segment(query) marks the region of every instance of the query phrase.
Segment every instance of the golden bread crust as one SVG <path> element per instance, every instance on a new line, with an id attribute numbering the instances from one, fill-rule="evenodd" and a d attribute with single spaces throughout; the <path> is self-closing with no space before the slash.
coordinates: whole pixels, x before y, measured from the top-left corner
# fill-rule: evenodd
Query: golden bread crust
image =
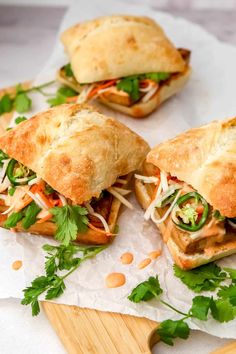
<path id="1" fill-rule="evenodd" d="M 149 150 L 148 144 L 140 137 L 115 119 L 105 116 L 87 106 L 64 104 L 40 113 L 9 131 L 0 138 L 0 148 L 10 156 L 31 169 L 56 190 L 66 197 L 79 204 L 99 196 L 102 190 L 111 186 L 119 176 L 125 175 L 139 168 Z"/>
<path id="2" fill-rule="evenodd" d="M 211 205 L 223 215 L 227 217 L 236 217 L 236 117 L 221 121 L 216 121 L 198 128 L 192 129 L 179 135 L 175 138 L 160 144 L 150 151 L 147 157 L 147 162 L 152 163 L 163 171 L 167 172 L 190 185 L 200 193 L 208 202 Z"/>
<path id="3" fill-rule="evenodd" d="M 166 72 L 170 73 L 183 71 L 185 67 L 185 63 L 180 54 L 167 37 L 161 27 L 154 21 L 146 17 L 124 16 L 114 15 L 101 17 L 94 20 L 75 25 L 63 32 L 61 36 L 61 40 L 70 59 L 73 72 L 78 82 L 83 83 L 89 83 L 123 77 L 138 74 L 152 72 Z"/>

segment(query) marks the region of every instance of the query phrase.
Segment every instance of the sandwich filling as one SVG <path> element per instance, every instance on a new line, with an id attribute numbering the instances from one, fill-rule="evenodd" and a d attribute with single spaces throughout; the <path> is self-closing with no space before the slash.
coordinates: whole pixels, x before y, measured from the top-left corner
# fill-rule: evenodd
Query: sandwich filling
<path id="1" fill-rule="evenodd" d="M 70 63 L 60 69 L 60 75 L 75 89 L 79 92 L 78 103 L 82 103 L 97 98 L 124 106 L 129 107 L 139 102 L 144 103 L 148 102 L 159 90 L 164 85 L 168 85 L 172 79 L 176 78 L 183 73 L 153 72 L 136 75 L 93 83 L 91 84 L 82 84 L 77 82 L 75 78 Z M 188 65 L 190 57 L 190 51 L 183 49 L 179 49 L 179 51 L 186 64 L 186 69 Z"/>
<path id="2" fill-rule="evenodd" d="M 165 243 L 171 237 L 181 250 L 181 251 L 187 254 L 192 254 L 204 252 L 210 253 L 217 244 L 234 240 L 236 235 L 236 217 L 230 218 L 221 215 L 219 211 L 214 209 L 198 192 L 184 182 L 162 171 L 155 169 L 155 175 L 149 176 L 135 175 L 136 179 L 143 183 L 147 189 L 148 193 L 151 198 L 151 202 L 146 210 L 144 217 L 147 220 L 151 219 L 155 223 L 160 226 Z"/>
<path id="3" fill-rule="evenodd" d="M 121 176 L 111 187 L 106 190 L 102 191 L 98 198 L 93 197 L 90 201 L 85 201 L 82 205 L 78 205 L 55 190 L 32 171 L 25 166 L 14 159 L 12 159 L 2 151 L 0 151 L 0 213 L 1 211 L 0 221 L 3 226 L 10 229 L 14 229 L 20 221 L 23 229 L 28 230 L 32 225 L 41 224 L 45 222 L 56 223 L 57 229 L 57 236 L 64 224 L 73 221 L 77 229 L 78 233 L 85 233 L 90 229 L 98 233 L 104 234 L 107 236 L 112 236 L 117 233 L 115 225 L 110 222 L 112 209 L 115 200 L 132 209 L 132 205 L 125 198 L 131 191 L 126 188 L 130 176 Z"/>

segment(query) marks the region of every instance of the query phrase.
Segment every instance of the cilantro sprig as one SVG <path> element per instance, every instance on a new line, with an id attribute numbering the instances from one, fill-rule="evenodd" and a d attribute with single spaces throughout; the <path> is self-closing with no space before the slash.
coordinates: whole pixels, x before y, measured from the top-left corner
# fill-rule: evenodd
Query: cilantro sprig
<path id="1" fill-rule="evenodd" d="M 192 318 L 203 321 L 207 321 L 210 314 L 217 322 L 228 322 L 236 318 L 236 270 L 228 268 L 222 269 L 214 264 L 209 264 L 209 265 L 201 267 L 203 271 L 202 277 L 199 273 L 201 269 L 194 270 L 186 272 L 181 270 L 176 266 L 174 267 L 175 273 L 181 279 L 183 283 L 196 292 L 206 291 L 210 291 L 219 287 L 216 298 L 206 296 L 198 295 L 193 298 L 191 307 L 187 313 L 185 313 L 163 300 L 160 296 L 163 292 L 159 282 L 158 277 L 151 277 L 147 280 L 137 285 L 132 291 L 128 298 L 132 302 L 138 303 L 142 301 L 148 301 L 154 298 L 177 313 L 184 316 L 178 320 L 174 320 L 168 319 L 162 322 L 157 329 L 157 333 L 160 337 L 160 340 L 169 345 L 173 345 L 176 338 L 187 339 L 190 333 L 190 329 L 186 320 Z M 221 286 L 220 283 L 227 279 L 232 282 L 227 286 Z M 213 278 L 213 282 L 209 282 L 211 275 Z"/>
<path id="2" fill-rule="evenodd" d="M 66 286 L 64 280 L 80 266 L 85 260 L 92 258 L 105 249 L 108 246 L 85 246 L 75 245 L 71 243 L 67 246 L 61 245 L 60 246 L 44 245 L 43 248 L 47 253 L 45 264 L 45 275 L 38 277 L 32 281 L 31 285 L 23 290 L 24 294 L 24 298 L 22 299 L 21 304 L 26 305 L 31 305 L 32 313 L 33 316 L 37 316 L 40 311 L 39 300 L 39 296 L 45 293 L 45 300 L 51 300 L 57 298 L 64 293 Z M 56 274 L 59 271 L 65 271 L 65 270 L 69 271 L 61 275 Z"/>
<path id="3" fill-rule="evenodd" d="M 11 95 L 7 93 L 2 96 L 0 100 L 0 115 L 4 114 L 5 113 L 10 112 L 14 109 L 19 113 L 24 113 L 30 110 L 32 105 L 32 101 L 28 94 L 31 92 L 40 92 L 42 95 L 47 96 L 48 94 L 43 91 L 44 88 L 53 84 L 56 81 L 51 81 L 49 82 L 48 82 L 38 86 L 34 86 L 28 89 L 23 89 L 23 88 L 20 84 L 15 87 L 16 91 L 15 95 Z"/>
<path id="4" fill-rule="evenodd" d="M 190 271 L 186 271 L 181 269 L 176 265 L 174 265 L 174 272 L 175 276 L 179 278 L 187 287 L 197 293 L 204 291 L 212 291 L 219 287 L 220 283 L 225 280 L 229 277 L 225 271 L 224 271 L 218 266 L 214 263 L 209 263 L 211 264 L 204 265 Z"/>
<path id="5" fill-rule="evenodd" d="M 26 207 L 20 211 L 18 212 L 14 212 L 8 216 L 7 220 L 4 223 L 4 227 L 9 229 L 15 227 L 20 220 L 22 224 L 22 225 L 25 230 L 29 229 L 31 225 L 35 224 L 37 215 L 41 210 L 41 208 L 33 201 Z M 13 195 L 15 191 L 14 189 L 13 193 Z M 10 192 L 10 196 L 11 194 L 13 192 Z"/>
<path id="6" fill-rule="evenodd" d="M 66 205 L 62 207 L 54 207 L 49 210 L 52 215 L 54 215 L 53 221 L 57 224 L 57 230 L 55 235 L 55 239 L 61 242 L 64 246 L 68 246 L 70 242 L 76 240 L 78 233 L 83 233 L 87 231 L 88 218 L 87 217 L 88 211 L 87 209 L 77 205 L 73 206 L 69 205 Z"/>

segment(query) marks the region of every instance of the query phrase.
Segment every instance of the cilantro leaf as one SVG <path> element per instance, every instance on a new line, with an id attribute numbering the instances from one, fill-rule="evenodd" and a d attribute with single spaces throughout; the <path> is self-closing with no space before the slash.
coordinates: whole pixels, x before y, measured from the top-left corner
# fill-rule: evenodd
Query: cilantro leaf
<path id="1" fill-rule="evenodd" d="M 221 282 L 227 278 L 227 274 L 219 267 L 215 263 L 211 263 L 197 268 L 190 271 L 185 271 L 181 269 L 176 265 L 174 265 L 174 273 L 176 277 L 180 278 L 183 283 L 190 289 L 197 293 L 204 291 L 210 291 L 214 290 L 218 287 Z"/>
<path id="2" fill-rule="evenodd" d="M 27 118 L 23 116 L 18 116 L 15 120 L 15 124 L 17 125 L 22 122 L 26 120 L 27 120 Z"/>
<path id="3" fill-rule="evenodd" d="M 138 76 L 132 76 L 121 79 L 116 86 L 118 90 L 121 90 L 129 94 L 131 98 L 133 101 L 137 101 L 140 97 L 139 86 L 139 81 L 137 77 Z"/>
<path id="4" fill-rule="evenodd" d="M 157 330 L 157 334 L 160 336 L 160 340 L 169 345 L 173 346 L 173 339 L 178 338 L 186 339 L 189 337 L 190 331 L 188 324 L 182 320 L 175 320 L 177 321 L 171 320 L 166 320 L 162 322 Z"/>
<path id="5" fill-rule="evenodd" d="M 88 213 L 87 209 L 79 206 L 73 206 L 67 205 L 62 207 L 54 207 L 49 210 L 54 216 L 54 220 L 57 226 L 57 230 L 55 235 L 55 239 L 60 240 L 63 245 L 68 246 L 70 242 L 76 239 L 78 233 L 83 233 L 87 231 L 88 218 L 86 216 Z"/>
<path id="6" fill-rule="evenodd" d="M 27 230 L 31 225 L 35 224 L 36 220 L 36 218 L 38 214 L 41 210 L 41 208 L 33 201 L 25 208 L 23 212 L 24 212 L 24 217 L 22 220 L 22 224 L 23 228 Z"/>
<path id="7" fill-rule="evenodd" d="M 160 72 L 156 73 L 150 73 L 144 74 L 145 76 L 145 78 L 152 80 L 159 83 L 159 82 L 164 81 L 168 79 L 169 79 L 170 75 L 169 73 L 163 72 Z"/>
<path id="8" fill-rule="evenodd" d="M 14 101 L 15 104 L 15 108 L 18 113 L 23 113 L 29 111 L 32 105 L 32 101 L 25 92 L 23 92 L 18 94 L 17 94 Z"/>
<path id="9" fill-rule="evenodd" d="M 133 302 L 137 303 L 141 301 L 147 301 L 159 295 L 163 292 L 160 286 L 160 285 L 157 275 L 155 279 L 155 277 L 149 277 L 149 279 L 148 280 L 141 283 L 133 289 L 131 293 L 128 297 L 129 300 Z"/>
<path id="10" fill-rule="evenodd" d="M 78 93 L 76 91 L 69 87 L 66 86 L 62 86 L 64 87 L 59 88 L 57 92 L 62 95 L 66 97 L 72 97 L 78 95 Z"/>
<path id="11" fill-rule="evenodd" d="M 192 299 L 192 306 L 190 310 L 190 314 L 194 317 L 200 320 L 206 321 L 207 319 L 208 313 L 212 302 L 212 298 L 203 296 L 197 296 Z"/>
<path id="12" fill-rule="evenodd" d="M 55 191 L 50 185 L 46 184 L 45 190 L 45 194 L 49 195 L 50 194 L 54 193 Z"/>
<path id="13" fill-rule="evenodd" d="M 234 319 L 236 315 L 236 308 L 230 303 L 229 299 L 217 299 L 211 302 L 211 312 L 214 319 L 222 323 L 223 322 L 228 322 Z"/>
<path id="14" fill-rule="evenodd" d="M 0 100 L 0 115 L 4 113 L 11 112 L 13 108 L 13 101 L 9 95 L 10 94 L 5 94 Z"/>
<path id="15" fill-rule="evenodd" d="M 53 280 L 49 289 L 46 294 L 45 298 L 46 300 L 50 300 L 54 298 L 58 298 L 64 291 L 66 287 L 64 282 L 62 278 L 61 278 L 56 275 L 54 275 Z"/>
<path id="16" fill-rule="evenodd" d="M 74 76 L 71 66 L 71 64 L 69 63 L 67 64 L 63 67 L 65 71 L 65 75 L 68 77 L 73 77 Z"/>
<path id="17" fill-rule="evenodd" d="M 234 306 L 236 306 L 236 284 L 230 284 L 232 285 L 222 287 L 221 290 L 219 290 L 217 294 L 220 298 L 225 299 L 229 299 L 230 303 Z"/>
<path id="18" fill-rule="evenodd" d="M 16 188 L 17 187 L 12 187 L 8 190 L 8 194 L 11 196 L 13 196 L 15 192 Z"/>
<path id="19" fill-rule="evenodd" d="M 8 216 L 7 220 L 4 223 L 4 227 L 8 229 L 16 226 L 19 221 L 24 217 L 24 213 L 21 211 L 19 212 L 14 212 Z"/>

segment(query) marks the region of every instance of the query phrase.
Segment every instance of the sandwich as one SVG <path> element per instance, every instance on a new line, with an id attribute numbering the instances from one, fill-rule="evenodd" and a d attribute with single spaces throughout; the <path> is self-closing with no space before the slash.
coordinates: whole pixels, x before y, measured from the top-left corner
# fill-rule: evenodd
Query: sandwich
<path id="1" fill-rule="evenodd" d="M 173 139 L 158 145 L 149 152 L 143 165 L 140 175 L 136 175 L 135 186 L 136 196 L 142 207 L 146 210 L 144 216 L 146 220 L 151 219 L 158 227 L 167 245 L 175 263 L 183 269 L 188 270 L 232 254 L 236 252 L 236 118 L 219 121 L 215 121 L 202 127 L 189 130 Z"/>
<path id="2" fill-rule="evenodd" d="M 78 103 L 80 103 L 95 99 L 115 110 L 137 118 L 145 117 L 152 112 L 164 101 L 181 90 L 187 81 L 191 70 L 189 65 L 190 51 L 186 49 L 176 49 L 167 37 L 161 27 L 153 20 L 146 17 L 113 15 L 99 18 L 75 25 L 63 32 L 61 36 L 61 40 L 69 59 L 69 63 L 62 67 L 57 73 L 57 77 L 60 82 L 72 88 L 79 93 Z"/>
<path id="3" fill-rule="evenodd" d="M 0 226 L 16 231 L 24 231 L 45 236 L 52 236 L 66 244 L 71 240 L 89 244 L 105 244 L 111 241 L 117 232 L 117 220 L 121 204 L 132 207 L 126 197 L 130 192 L 128 185 L 133 172 L 140 167 L 149 149 L 148 144 L 140 137 L 115 119 L 105 116 L 87 106 L 65 104 L 38 114 L 5 133 L 0 139 L 0 161 L 1 165 L 0 178 Z"/>

